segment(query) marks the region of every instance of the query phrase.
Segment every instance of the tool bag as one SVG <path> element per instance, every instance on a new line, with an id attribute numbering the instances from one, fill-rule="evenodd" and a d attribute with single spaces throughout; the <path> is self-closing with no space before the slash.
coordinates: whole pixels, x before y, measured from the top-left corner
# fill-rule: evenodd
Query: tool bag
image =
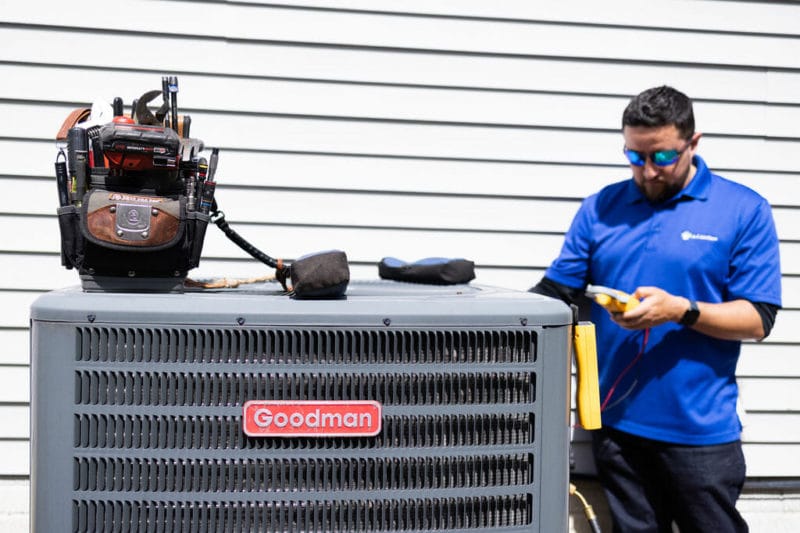
<path id="1" fill-rule="evenodd" d="M 105 122 L 99 124 L 94 111 L 77 110 L 68 116 L 57 135 L 62 151 L 66 148 L 65 162 L 56 161 L 56 176 L 58 181 L 60 206 L 57 211 L 61 241 L 61 262 L 67 269 L 77 269 L 85 290 L 111 285 L 122 290 L 180 290 L 188 271 L 198 266 L 210 215 L 199 208 L 199 199 L 204 185 L 213 199 L 214 183 L 206 182 L 206 160 L 198 156 L 203 147 L 202 141 L 189 138 L 186 129 L 183 137 L 171 128 L 157 124 L 138 124 L 131 118 L 123 116 L 121 99 L 115 99 L 113 117 L 104 116 Z"/>

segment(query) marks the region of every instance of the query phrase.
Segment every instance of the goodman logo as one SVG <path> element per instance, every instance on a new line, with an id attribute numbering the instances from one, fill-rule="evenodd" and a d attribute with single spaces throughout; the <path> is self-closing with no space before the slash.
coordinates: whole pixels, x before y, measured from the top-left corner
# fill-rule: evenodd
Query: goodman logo
<path id="1" fill-rule="evenodd" d="M 246 402 L 243 407 L 243 430 L 246 435 L 256 437 L 333 437 L 373 436 L 380 433 L 382 420 L 382 407 L 378 402 L 372 401 L 259 401 L 255 400 Z"/>

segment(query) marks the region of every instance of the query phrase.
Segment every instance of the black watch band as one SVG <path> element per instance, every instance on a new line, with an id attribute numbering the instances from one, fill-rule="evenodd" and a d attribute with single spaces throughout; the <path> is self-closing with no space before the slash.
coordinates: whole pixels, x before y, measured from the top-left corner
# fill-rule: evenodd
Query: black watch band
<path id="1" fill-rule="evenodd" d="M 690 299 L 690 305 L 689 309 L 685 312 L 682 318 L 680 319 L 679 324 L 685 326 L 691 326 L 695 324 L 699 318 L 700 312 L 696 301 Z"/>

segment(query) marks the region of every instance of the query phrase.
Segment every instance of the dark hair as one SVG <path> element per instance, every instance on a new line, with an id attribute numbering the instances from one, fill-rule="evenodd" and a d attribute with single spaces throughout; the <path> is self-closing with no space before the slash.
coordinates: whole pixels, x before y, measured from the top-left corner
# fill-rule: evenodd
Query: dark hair
<path id="1" fill-rule="evenodd" d="M 695 125 L 692 105 L 692 101 L 683 93 L 669 86 L 662 86 L 645 90 L 631 99 L 623 113 L 622 120 L 622 127 L 629 126 L 660 127 L 670 125 L 675 125 L 682 137 L 688 140 L 694 133 Z"/>

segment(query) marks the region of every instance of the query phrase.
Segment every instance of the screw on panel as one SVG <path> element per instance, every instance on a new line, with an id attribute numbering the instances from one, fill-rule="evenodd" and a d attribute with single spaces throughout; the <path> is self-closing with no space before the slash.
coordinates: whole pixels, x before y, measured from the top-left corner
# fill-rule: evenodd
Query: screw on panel
<path id="1" fill-rule="evenodd" d="M 521 318 L 520 320 L 520 324 L 523 326 L 527 326 L 528 322 L 527 318 Z"/>
<path id="2" fill-rule="evenodd" d="M 245 324 L 246 321 L 245 318 L 241 317 L 238 317 L 236 320 L 236 321 L 240 326 Z"/>
<path id="3" fill-rule="evenodd" d="M 387 318 L 384 318 L 383 321 L 382 321 L 385 326 L 390 326 L 391 324 L 391 319 Z"/>
<path id="4" fill-rule="evenodd" d="M 91 323 L 93 323 L 95 321 L 96 317 L 97 316 L 93 314 L 89 314 L 88 316 L 87 314 L 87 320 Z"/>

